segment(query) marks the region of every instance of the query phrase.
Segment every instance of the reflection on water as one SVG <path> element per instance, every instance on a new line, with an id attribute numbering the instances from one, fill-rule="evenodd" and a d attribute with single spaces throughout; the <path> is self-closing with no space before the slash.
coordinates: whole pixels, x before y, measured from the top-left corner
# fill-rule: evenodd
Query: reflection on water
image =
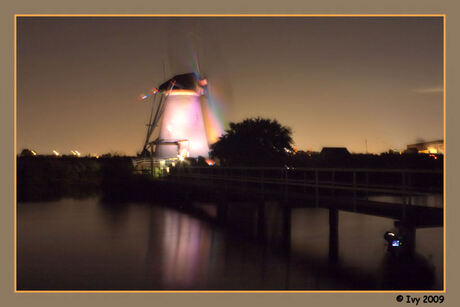
<path id="1" fill-rule="evenodd" d="M 281 210 L 276 204 L 265 205 L 265 225 L 266 239 L 262 242 L 235 234 L 237 230 L 246 232 L 257 231 L 257 227 L 245 227 L 254 223 L 257 212 L 247 204 L 232 204 L 229 214 L 231 230 L 226 231 L 200 219 L 165 207 L 137 203 L 118 205 L 104 204 L 95 199 L 78 200 L 65 199 L 55 202 L 31 203 L 18 203 L 18 289 L 57 289 L 79 290 L 129 289 L 151 290 L 174 289 L 216 290 L 221 289 L 280 289 L 442 289 L 442 228 L 417 229 L 416 256 L 408 258 L 391 256 L 387 253 L 383 234 L 394 226 L 390 219 L 344 212 L 338 214 L 338 238 L 337 242 L 338 258 L 331 264 L 329 252 L 329 211 L 324 209 L 304 208 L 291 210 L 291 242 L 288 250 L 275 242 L 283 240 Z M 215 217 L 214 205 L 203 205 Z"/>
<path id="2" fill-rule="evenodd" d="M 427 195 L 413 195 L 407 198 L 406 201 L 411 204 L 426 207 L 430 207 L 443 208 L 443 195 L 439 194 L 431 194 Z M 369 200 L 381 202 L 396 203 L 400 203 L 400 204 L 404 203 L 404 198 L 400 196 L 379 195 L 377 196 L 373 196 L 369 197 Z"/>
<path id="3" fill-rule="evenodd" d="M 181 288 L 190 288 L 196 286 L 196 281 L 203 281 L 206 277 L 207 267 L 210 262 L 211 242 L 213 240 L 211 231 L 196 219 L 192 219 L 182 214 L 168 212 L 164 212 L 164 228 L 166 233 L 163 237 L 162 247 L 164 260 L 163 271 L 162 275 L 164 284 L 171 285 L 176 285 Z M 153 249 L 153 243 L 148 247 Z"/>

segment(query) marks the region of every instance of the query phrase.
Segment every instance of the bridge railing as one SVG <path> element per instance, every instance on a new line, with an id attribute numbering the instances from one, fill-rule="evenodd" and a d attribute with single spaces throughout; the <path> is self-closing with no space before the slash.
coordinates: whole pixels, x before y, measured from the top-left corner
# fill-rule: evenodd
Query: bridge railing
<path id="1" fill-rule="evenodd" d="M 412 196 L 423 196 L 443 193 L 443 170 L 391 169 L 349 168 L 305 168 L 247 167 L 201 167 L 179 166 L 171 169 L 168 177 L 176 180 L 191 181 L 196 184 L 211 184 L 223 186 L 227 189 L 245 189 L 259 192 L 274 191 L 285 193 L 306 193 L 313 194 L 317 200 L 319 195 L 328 194 L 338 196 L 346 194 L 354 199 L 361 197 L 367 198 L 374 195 L 397 195 L 403 198 L 404 202 L 410 204 Z"/>

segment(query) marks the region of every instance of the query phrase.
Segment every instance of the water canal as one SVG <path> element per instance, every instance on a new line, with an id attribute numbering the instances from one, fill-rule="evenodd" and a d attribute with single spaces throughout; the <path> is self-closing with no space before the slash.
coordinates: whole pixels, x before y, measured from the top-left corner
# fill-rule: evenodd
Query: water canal
<path id="1" fill-rule="evenodd" d="M 50 202 L 18 203 L 17 272 L 18 290 L 319 290 L 442 289 L 443 271 L 443 231 L 442 227 L 417 229 L 415 255 L 408 259 L 395 258 L 388 253 L 383 234 L 395 227 L 392 219 L 339 211 L 338 258 L 331 262 L 329 255 L 329 210 L 314 208 L 300 208 L 291 210 L 291 242 L 287 247 L 279 243 L 281 230 L 280 208 L 275 204 L 266 204 L 264 241 L 257 239 L 252 234 L 256 232 L 251 221 L 254 217 L 251 207 L 244 203 L 232 204 L 228 214 L 232 225 L 231 230 L 201 218 L 165 206 L 142 203 L 108 204 L 97 198 L 77 199 L 68 198 Z M 194 204 L 212 217 L 217 213 L 213 204 Z"/>

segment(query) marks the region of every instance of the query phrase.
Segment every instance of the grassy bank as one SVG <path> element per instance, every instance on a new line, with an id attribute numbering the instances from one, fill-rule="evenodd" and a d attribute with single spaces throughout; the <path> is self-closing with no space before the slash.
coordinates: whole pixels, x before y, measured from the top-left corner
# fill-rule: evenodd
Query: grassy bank
<path id="1" fill-rule="evenodd" d="M 132 162 L 130 157 L 83 158 L 43 156 L 33 156 L 31 157 L 18 157 L 17 166 L 17 189 L 19 202 L 32 201 L 45 201 L 54 200 L 64 197 L 82 198 L 97 195 L 107 202 L 148 201 L 177 201 L 185 198 L 192 199 L 213 198 L 205 191 L 198 191 L 192 186 L 164 182 L 154 179 L 148 175 L 134 175 Z M 435 159 L 426 155 L 352 155 L 343 159 L 326 159 L 314 155 L 292 162 L 297 167 L 336 167 L 373 168 L 390 169 L 394 168 L 407 169 L 442 169 L 442 155 Z M 411 185 L 422 188 L 431 187 L 442 187 L 442 176 L 412 175 L 411 180 Z M 400 175 L 387 174 L 369 178 L 373 184 L 400 184 Z M 337 174 L 335 180 L 350 181 L 350 174 Z M 329 174 L 321 174 L 319 180 L 329 180 Z M 295 176 L 294 172 L 289 176 Z"/>

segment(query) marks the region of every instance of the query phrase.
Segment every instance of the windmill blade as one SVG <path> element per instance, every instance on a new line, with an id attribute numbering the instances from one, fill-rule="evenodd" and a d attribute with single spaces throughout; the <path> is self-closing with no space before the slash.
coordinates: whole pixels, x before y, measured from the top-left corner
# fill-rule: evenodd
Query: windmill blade
<path id="1" fill-rule="evenodd" d="M 174 19 L 169 21 L 168 27 L 170 35 L 169 34 L 165 44 L 166 50 L 166 54 L 169 70 L 169 75 L 177 75 L 185 73 L 192 72 L 200 79 L 201 73 L 201 69 L 199 65 L 199 56 L 200 50 L 203 46 L 203 42 L 201 39 L 202 33 L 202 29 L 201 25 L 202 21 L 195 19 L 183 18 L 185 19 Z"/>
<path id="2" fill-rule="evenodd" d="M 150 137 L 153 131 L 152 118 L 154 112 L 155 106 L 156 96 L 156 92 L 153 98 L 152 105 L 152 106 L 149 119 L 149 123 L 147 125 L 147 132 L 146 137 L 143 148 L 142 152 L 144 152 L 146 149 L 149 142 Z"/>
<path id="3" fill-rule="evenodd" d="M 158 105 L 152 105 L 152 108 L 150 117 L 149 124 L 147 124 L 148 127 L 145 141 L 142 152 L 145 153 L 148 147 L 151 143 L 150 139 L 153 133 L 155 128 L 157 127 L 159 119 L 160 110 L 164 109 L 164 102 L 165 100 L 164 95 L 161 95 Z M 153 112 L 154 114 L 154 109 L 156 110 L 155 113 L 154 117 L 152 118 Z"/>
<path id="4" fill-rule="evenodd" d="M 229 65 L 227 65 L 220 40 L 221 38 L 221 33 L 217 33 L 210 20 L 184 18 L 186 19 L 171 19 L 168 24 L 169 34 L 165 46 L 166 48 L 169 71 L 169 75 L 177 75 L 188 72 L 193 72 L 199 80 L 206 77 L 210 80 L 209 94 L 212 99 L 229 106 L 233 100 L 233 91 L 229 74 Z"/>
<path id="5" fill-rule="evenodd" d="M 200 21 L 181 20 L 172 24 L 171 31 L 168 41 L 168 54 L 170 67 L 174 67 L 175 74 L 186 72 L 193 72 L 199 81 L 208 78 L 210 84 L 202 85 L 205 89 L 205 98 L 203 101 L 202 106 L 208 141 L 209 145 L 215 142 L 223 134 L 227 125 L 225 118 L 226 108 L 233 100 L 232 89 L 227 67 L 222 55 L 219 41 L 219 37 L 206 22 Z"/>
<path id="6" fill-rule="evenodd" d="M 143 152 L 148 148 L 148 146 L 155 142 L 150 141 L 151 136 L 153 133 L 156 127 L 157 127 L 165 108 L 166 104 L 166 102 L 165 93 L 161 93 L 160 99 L 158 105 L 157 105 L 154 117 L 152 118 L 153 111 L 155 105 L 152 106 L 152 109 L 148 126 L 148 130 L 145 143 L 144 145 Z M 174 87 L 175 83 L 173 82 L 167 92 L 170 92 Z"/>
<path id="7" fill-rule="evenodd" d="M 196 52 L 196 60 L 202 60 L 194 65 L 205 72 L 208 79 L 208 83 L 206 87 L 206 103 L 203 104 L 204 117 L 208 135 L 208 143 L 212 144 L 216 142 L 220 136 L 224 133 L 227 126 L 227 122 L 225 114 L 229 105 L 233 100 L 233 92 L 229 75 L 229 71 L 220 48 L 219 37 L 214 35 L 211 30 L 209 34 L 210 29 L 206 29 L 209 31 L 202 34 L 206 36 L 206 43 L 201 45 L 203 47 L 200 52 Z M 203 78 L 200 72 L 200 77 Z"/>
<path id="8" fill-rule="evenodd" d="M 160 119 L 164 111 L 165 105 L 166 105 L 165 101 L 166 101 L 164 92 L 162 93 L 160 102 L 157 109 L 154 119 L 152 123 L 152 130 L 157 126 Z M 173 84 L 169 90 L 169 91 L 172 90 L 172 89 L 174 85 Z"/>
<path id="9" fill-rule="evenodd" d="M 163 64 L 163 71 L 165 75 L 167 65 L 168 67 L 168 75 L 178 76 L 193 72 L 198 83 L 206 83 L 205 75 L 211 80 L 209 84 L 199 84 L 204 90 L 200 99 L 201 111 L 199 116 L 203 118 L 206 134 L 207 144 L 213 143 L 223 134 L 226 123 L 223 114 L 225 110 L 223 103 L 228 103 L 232 99 L 230 82 L 217 40 L 211 41 L 218 36 L 207 35 L 207 28 L 202 27 L 204 20 L 184 19 L 175 19 L 170 21 L 168 36 L 165 46 L 167 53 L 166 58 L 168 62 Z M 161 84 L 160 89 L 160 97 L 158 103 L 152 106 L 143 152 L 146 152 L 148 148 L 152 149 L 153 143 L 151 138 L 163 117 L 168 99 L 166 99 L 168 91 L 175 87 L 173 83 L 168 90 Z M 187 88 L 193 89 L 190 84 L 184 85 L 182 78 L 177 85 L 178 89 Z M 146 94 L 143 99 L 151 99 Z"/>

